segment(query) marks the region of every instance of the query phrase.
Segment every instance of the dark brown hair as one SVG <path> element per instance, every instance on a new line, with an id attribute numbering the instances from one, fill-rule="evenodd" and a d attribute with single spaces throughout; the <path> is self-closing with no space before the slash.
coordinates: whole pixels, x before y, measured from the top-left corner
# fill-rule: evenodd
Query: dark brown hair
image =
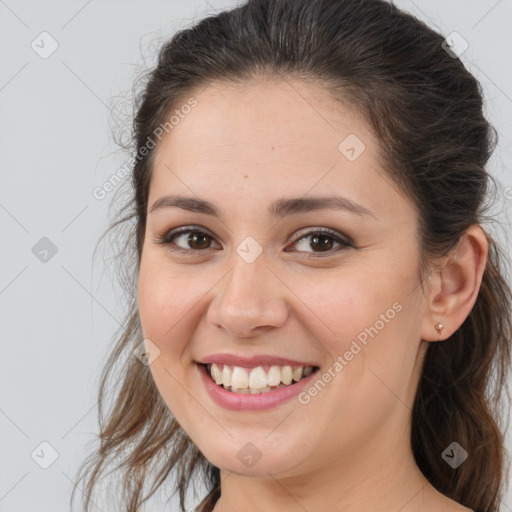
<path id="1" fill-rule="evenodd" d="M 144 78 L 144 87 L 136 98 L 132 149 L 135 153 L 130 195 L 110 229 L 130 224 L 118 255 L 125 257 L 121 276 L 129 300 L 126 317 L 102 374 L 99 395 L 99 446 L 80 467 L 79 480 L 86 512 L 92 501 L 92 494 L 109 464 L 117 460 L 118 481 L 123 483 L 122 497 L 123 510 L 134 512 L 172 475 L 184 511 L 186 490 L 198 472 L 210 492 L 204 504 L 209 511 L 220 494 L 220 470 L 207 461 L 178 424 L 159 395 L 149 369 L 132 354 L 143 338 L 137 309 L 136 286 L 145 229 L 148 195 L 155 150 L 142 151 L 175 109 L 198 89 L 218 80 L 244 84 L 256 78 L 292 78 L 317 83 L 366 120 L 379 142 L 379 162 L 397 188 L 416 206 L 419 213 L 419 245 L 422 257 L 422 279 L 437 259 L 449 253 L 471 226 L 496 217 L 489 214 L 492 178 L 485 168 L 497 142 L 497 133 L 484 117 L 482 87 L 461 61 L 445 50 L 444 37 L 410 14 L 383 0 L 250 0 L 240 6 L 205 18 L 191 27 L 178 32 L 160 48 L 157 65 Z M 435 489 L 476 512 L 494 512 L 499 508 L 507 462 L 502 411 L 509 397 L 507 378 L 511 362 L 512 298 L 505 274 L 505 255 L 486 229 L 490 253 L 476 303 L 461 327 L 444 342 L 429 344 L 413 410 L 411 446 L 418 466 Z M 455 470 L 440 455 L 455 440 L 469 453 L 469 458 Z M 104 414 L 109 379 L 113 379 L 111 408 Z M 121 365 L 119 375 L 115 378 L 115 365 Z M 144 495 L 144 485 L 152 484 Z"/>

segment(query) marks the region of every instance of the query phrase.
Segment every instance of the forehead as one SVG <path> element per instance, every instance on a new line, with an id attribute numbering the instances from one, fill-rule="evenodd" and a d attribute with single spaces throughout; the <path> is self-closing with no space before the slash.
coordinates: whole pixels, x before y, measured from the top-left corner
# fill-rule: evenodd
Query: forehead
<path id="1" fill-rule="evenodd" d="M 319 85 L 295 80 L 265 79 L 242 85 L 229 82 L 216 82 L 192 91 L 189 97 L 183 97 L 179 104 L 174 105 L 173 111 L 180 110 L 180 105 L 185 105 L 190 97 L 195 99 L 197 105 L 180 116 L 179 122 L 165 135 L 157 148 L 157 156 L 176 163 L 205 160 L 209 162 L 231 162 L 236 160 L 237 165 L 256 169 L 279 158 L 292 160 L 294 166 L 309 166 L 335 162 L 341 155 L 339 144 L 350 135 L 359 139 L 360 148 L 364 146 L 365 158 L 375 160 L 373 136 L 362 118 L 331 98 L 327 90 Z"/>
<path id="2" fill-rule="evenodd" d="M 221 82 L 198 88 L 182 100 L 183 106 L 192 97 L 197 102 L 163 138 L 157 146 L 149 199 L 150 204 L 162 193 L 185 193 L 207 197 L 215 195 L 232 202 L 239 196 L 246 198 L 245 205 L 249 205 L 254 197 L 268 200 L 285 195 L 299 197 L 311 192 L 322 194 L 339 192 L 375 211 L 389 201 L 393 192 L 377 161 L 377 141 L 363 118 L 332 98 L 322 85 L 287 79 L 283 80 L 259 80 L 244 85 Z M 173 111 L 181 107 L 177 104 Z"/>
<path id="3" fill-rule="evenodd" d="M 198 103 L 172 130 L 172 137 L 166 137 L 158 150 L 164 151 L 167 145 L 172 152 L 181 148 L 189 150 L 193 147 L 214 152 L 216 157 L 229 156 L 235 147 L 244 147 L 246 158 L 266 158 L 270 153 L 261 150 L 278 146 L 281 151 L 287 147 L 297 155 L 314 151 L 317 158 L 332 155 L 339 156 L 338 144 L 349 134 L 357 135 L 367 148 L 376 145 L 371 132 L 362 118 L 331 97 L 328 91 L 317 82 L 307 82 L 289 79 L 262 79 L 244 84 L 225 82 L 216 82 L 194 90 L 190 95 Z M 181 98 L 181 104 L 185 104 L 188 98 Z M 173 107 L 179 109 L 179 104 Z"/>

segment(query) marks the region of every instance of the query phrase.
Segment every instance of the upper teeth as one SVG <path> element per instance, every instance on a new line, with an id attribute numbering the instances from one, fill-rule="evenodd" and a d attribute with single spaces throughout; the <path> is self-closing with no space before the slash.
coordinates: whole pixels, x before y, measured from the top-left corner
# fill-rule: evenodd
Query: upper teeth
<path id="1" fill-rule="evenodd" d="M 293 368 L 289 365 L 281 366 L 270 366 L 268 373 L 260 366 L 253 368 L 249 368 L 225 365 L 213 363 L 209 370 L 212 377 L 218 385 L 231 386 L 232 388 L 243 389 L 247 388 L 256 389 L 261 389 L 272 386 L 277 386 L 281 383 L 289 385 L 293 380 L 297 382 L 304 376 L 309 375 L 313 370 L 313 366 L 298 366 Z"/>

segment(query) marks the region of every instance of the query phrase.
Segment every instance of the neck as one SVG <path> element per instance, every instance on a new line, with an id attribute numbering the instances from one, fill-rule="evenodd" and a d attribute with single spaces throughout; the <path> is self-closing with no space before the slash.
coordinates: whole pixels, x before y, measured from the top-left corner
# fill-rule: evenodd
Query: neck
<path id="1" fill-rule="evenodd" d="M 435 490 L 422 474 L 416 464 L 412 452 L 402 452 L 396 447 L 380 451 L 380 458 L 369 448 L 365 454 L 360 449 L 342 460 L 334 460 L 306 474 L 283 478 L 268 472 L 269 478 L 255 478 L 221 470 L 221 497 L 213 508 L 214 512 L 232 512 L 242 510 L 246 512 L 262 512 L 270 510 L 278 510 L 282 512 L 297 512 L 297 510 L 328 510 L 344 512 L 387 512 L 391 510 L 401 510 L 405 512 L 424 512 L 428 510 L 451 510 L 456 504 Z"/>

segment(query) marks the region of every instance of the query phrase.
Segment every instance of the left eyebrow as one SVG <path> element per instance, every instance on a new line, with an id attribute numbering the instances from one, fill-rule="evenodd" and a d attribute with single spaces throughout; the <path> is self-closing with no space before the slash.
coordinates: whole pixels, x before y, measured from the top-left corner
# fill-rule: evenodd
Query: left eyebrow
<path id="1" fill-rule="evenodd" d="M 289 215 L 319 210 L 330 209 L 343 210 L 363 216 L 370 216 L 377 220 L 375 215 L 368 209 L 346 198 L 340 196 L 333 195 L 329 196 L 319 196 L 295 198 L 280 198 L 273 202 L 269 207 L 269 216 L 274 219 L 280 219 Z M 150 212 L 151 213 L 158 209 L 163 208 L 176 207 L 196 213 L 200 213 L 220 218 L 221 216 L 218 208 L 212 203 L 203 199 L 198 198 L 174 195 L 168 195 L 156 200 L 151 207 Z"/>
<path id="2" fill-rule="evenodd" d="M 363 216 L 371 216 L 377 220 L 376 216 L 368 209 L 346 198 L 335 195 L 329 196 L 317 196 L 297 198 L 281 198 L 272 203 L 269 209 L 270 216 L 275 219 L 279 219 L 291 214 L 328 209 L 344 210 Z"/>

